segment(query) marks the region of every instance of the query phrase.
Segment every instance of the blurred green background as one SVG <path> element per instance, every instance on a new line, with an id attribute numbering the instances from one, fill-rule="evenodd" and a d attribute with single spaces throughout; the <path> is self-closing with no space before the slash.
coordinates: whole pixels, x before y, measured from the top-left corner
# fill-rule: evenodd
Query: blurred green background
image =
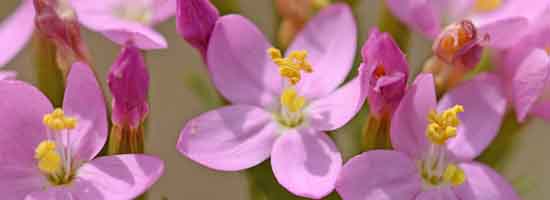
<path id="1" fill-rule="evenodd" d="M 179 154 L 175 147 L 179 132 L 186 120 L 212 108 L 212 101 L 204 101 L 204 96 L 212 95 L 212 85 L 207 81 L 209 80 L 199 54 L 178 36 L 175 29 L 175 19 L 159 24 L 158 29 L 169 40 L 169 49 L 147 52 L 146 57 L 151 72 L 151 86 L 150 97 L 151 109 L 148 136 L 146 142 L 146 152 L 159 156 L 166 162 L 166 170 L 164 176 L 155 184 L 150 193 L 150 200 L 172 199 L 209 200 L 249 200 L 248 185 L 244 173 L 224 173 L 209 170 L 190 161 Z M 550 156 L 546 153 L 550 152 L 550 125 L 540 120 L 535 120 L 522 131 L 518 147 L 508 159 L 502 172 L 509 180 L 515 182 L 525 193 L 524 198 L 530 200 L 550 199 Z M 119 50 L 117 46 L 98 34 L 87 31 L 83 31 L 84 37 L 89 46 L 101 83 L 105 90 L 107 72 Z M 276 21 L 272 0 L 239 0 L 241 14 L 254 21 L 270 39 L 274 40 Z M 370 28 L 375 25 L 379 14 L 380 0 L 361 0 L 355 9 L 359 30 L 359 41 L 363 43 Z M 36 84 L 30 44 L 6 68 L 18 72 L 18 78 Z M 430 53 L 430 42 L 413 33 L 408 57 L 415 72 Z M 350 158 L 356 143 L 350 141 L 357 138 L 357 133 L 351 133 L 348 129 L 338 130 L 337 139 L 338 146 L 344 153 L 345 158 Z M 0 19 L 7 17 L 15 8 L 20 1 L 14 0 L 1 0 L 0 5 Z M 192 88 L 198 86 L 207 89 L 198 95 Z"/>

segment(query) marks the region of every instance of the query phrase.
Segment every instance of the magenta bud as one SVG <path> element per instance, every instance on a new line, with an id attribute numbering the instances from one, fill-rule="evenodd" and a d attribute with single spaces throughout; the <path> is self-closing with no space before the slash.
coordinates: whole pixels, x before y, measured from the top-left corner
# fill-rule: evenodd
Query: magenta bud
<path id="1" fill-rule="evenodd" d="M 74 11 L 67 0 L 34 0 L 34 6 L 36 11 L 35 22 L 38 31 L 49 39 L 53 41 L 58 45 L 70 51 L 80 60 L 85 60 L 86 53 L 83 49 L 83 43 L 81 37 L 79 24 Z"/>
<path id="2" fill-rule="evenodd" d="M 176 23 L 179 34 L 189 43 L 200 52 L 205 59 L 210 37 L 216 22 L 219 17 L 219 12 L 214 5 L 207 0 L 177 0 L 177 10 Z"/>
<path id="3" fill-rule="evenodd" d="M 391 36 L 389 34 L 380 32 L 375 27 L 371 32 L 367 41 L 362 50 L 362 54 L 363 62 L 359 70 L 360 76 L 362 83 L 363 91 L 366 91 L 371 114 L 379 118 L 391 116 L 399 104 L 405 93 L 409 71 L 409 67 L 405 56 Z"/>
<path id="4" fill-rule="evenodd" d="M 489 41 L 489 35 L 484 35 L 480 36 L 475 26 L 471 21 L 463 20 L 463 21 L 447 26 L 438 36 L 435 41 L 432 48 L 435 54 L 439 59 L 447 64 L 472 69 L 480 62 L 482 53 L 483 47 Z"/>
<path id="5" fill-rule="evenodd" d="M 135 128 L 139 127 L 146 117 L 149 109 L 147 100 L 149 87 L 149 73 L 141 53 L 140 49 L 136 47 L 133 43 L 129 42 L 122 48 L 121 52 L 115 62 L 111 67 L 108 77 L 108 85 L 113 96 L 112 105 L 112 120 L 115 125 L 119 126 Z"/>

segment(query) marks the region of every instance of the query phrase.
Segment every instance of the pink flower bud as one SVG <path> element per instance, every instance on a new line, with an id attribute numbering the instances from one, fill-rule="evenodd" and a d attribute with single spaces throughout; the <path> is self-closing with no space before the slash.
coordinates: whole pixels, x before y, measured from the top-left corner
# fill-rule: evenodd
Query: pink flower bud
<path id="1" fill-rule="evenodd" d="M 177 30 L 181 36 L 202 54 L 205 59 L 210 37 L 216 22 L 219 17 L 219 11 L 207 0 L 178 0 L 177 5 Z"/>
<path id="2" fill-rule="evenodd" d="M 465 20 L 463 21 L 449 25 L 444 31 L 439 34 L 434 43 L 432 48 L 435 54 L 439 59 L 448 64 L 460 67 L 464 67 L 470 69 L 474 68 L 479 62 L 481 58 L 483 47 L 489 40 L 489 35 L 479 36 L 477 29 L 471 21 Z"/>

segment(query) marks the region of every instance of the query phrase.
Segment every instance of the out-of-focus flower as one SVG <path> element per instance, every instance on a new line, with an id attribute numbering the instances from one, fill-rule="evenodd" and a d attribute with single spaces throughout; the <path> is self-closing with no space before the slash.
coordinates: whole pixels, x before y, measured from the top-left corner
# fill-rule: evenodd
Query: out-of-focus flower
<path id="1" fill-rule="evenodd" d="M 395 112 L 391 127 L 391 138 L 395 151 L 376 150 L 367 152 L 353 158 L 344 166 L 336 184 L 336 189 L 344 200 L 383 199 L 391 200 L 416 199 L 438 200 L 443 199 L 475 199 L 520 200 L 519 196 L 515 193 L 512 187 L 506 180 L 491 169 L 472 160 L 477 156 L 487 147 L 496 135 L 506 108 L 505 98 L 498 85 L 498 78 L 488 75 L 481 75 L 451 91 L 436 104 L 435 88 L 432 75 L 420 74 Z"/>
<path id="2" fill-rule="evenodd" d="M 144 140 L 144 130 L 143 126 L 149 111 L 149 106 L 147 101 L 149 86 L 149 74 L 144 60 L 140 50 L 132 42 L 128 42 L 123 48 L 115 63 L 111 67 L 108 78 L 108 84 L 113 96 L 112 109 L 112 117 L 113 125 L 109 141 L 109 153 L 115 154 L 128 153 L 143 153 Z"/>
<path id="3" fill-rule="evenodd" d="M 452 65 L 455 67 L 460 67 L 470 69 L 474 68 L 480 62 L 483 49 L 482 45 L 485 45 L 490 39 L 488 34 L 482 35 L 478 35 L 478 31 L 471 21 L 466 20 L 449 25 L 443 30 L 436 39 L 432 47 L 432 49 L 437 58 L 447 64 Z"/>
<path id="4" fill-rule="evenodd" d="M 7 17 L 0 25 L 0 43 L 2 44 L 0 56 L 0 68 L 9 62 L 12 58 L 16 56 L 19 51 L 25 46 L 31 37 L 34 30 L 34 19 L 35 11 L 33 7 L 33 0 L 23 0 L 20 5 L 11 16 Z"/>
<path id="5" fill-rule="evenodd" d="M 498 67 L 497 69 L 502 79 L 505 83 L 507 94 L 514 106 L 519 121 L 524 121 L 529 114 L 542 118 L 546 120 L 550 120 L 550 39 L 548 36 L 550 33 L 550 7 L 546 7 L 549 9 L 537 18 L 539 19 L 530 27 L 528 32 L 518 44 L 511 48 L 502 50 L 501 52 L 496 53 L 495 58 Z"/>
<path id="6" fill-rule="evenodd" d="M 87 50 L 80 34 L 80 27 L 73 9 L 68 0 L 34 0 L 34 5 L 36 13 L 35 21 L 36 27 L 39 33 L 56 44 L 57 55 L 58 63 L 64 68 L 66 68 L 65 73 L 73 62 L 78 61 L 90 63 L 87 57 Z"/>
<path id="7" fill-rule="evenodd" d="M 17 73 L 13 71 L 0 71 L 0 80 L 14 80 L 16 77 Z"/>
<path id="8" fill-rule="evenodd" d="M 226 171 L 235 171 L 252 167 L 271 157 L 271 163 L 274 174 L 280 184 L 294 194 L 308 198 L 319 199 L 331 192 L 342 164 L 342 158 L 334 143 L 324 132 L 339 128 L 352 119 L 364 102 L 365 96 L 360 89 L 360 81 L 356 79 L 337 89 L 351 69 L 356 45 L 356 27 L 350 8 L 344 5 L 333 5 L 320 12 L 305 28 L 290 47 L 286 56 L 272 46 L 256 27 L 251 22 L 240 16 L 232 15 L 221 17 L 214 28 L 207 55 L 208 63 L 213 82 L 223 96 L 233 104 L 201 115 L 188 122 L 182 130 L 177 147 L 183 155 L 209 168 Z"/>
<path id="9" fill-rule="evenodd" d="M 220 13 L 215 6 L 211 4 L 209 0 L 177 0 L 177 14 L 176 21 L 177 29 L 180 35 L 195 48 L 200 52 L 204 60 L 206 60 L 206 54 L 210 37 Z"/>
<path id="10" fill-rule="evenodd" d="M 430 38 L 435 38 L 440 34 L 445 26 L 465 20 L 471 21 L 478 31 L 478 35 L 483 36 L 487 33 L 490 37 L 489 46 L 500 48 L 511 46 L 516 42 L 529 22 L 535 18 L 536 14 L 543 11 L 547 0 L 534 0 L 527 3 L 522 0 L 510 0 L 506 1 L 496 0 L 460 0 L 450 1 L 442 0 L 430 1 L 400 0 L 385 0 L 394 15 L 408 25 L 414 30 L 419 32 Z"/>
<path id="11" fill-rule="evenodd" d="M 72 199 L 76 198 L 85 200 L 110 199 L 131 199 L 142 193 L 158 179 L 163 171 L 163 162 L 156 158 L 143 155 L 125 155 L 104 157 L 93 159 L 100 151 L 106 141 L 107 133 L 106 107 L 100 88 L 90 68 L 82 63 L 75 63 L 68 76 L 63 108 L 54 109 L 47 98 L 35 88 L 25 83 L 17 81 L 0 81 L 0 92 L 4 103 L 0 104 L 0 116 L 3 120 L 0 124 L 3 130 L 2 143 L 0 150 L 1 177 L 0 188 L 3 198 L 9 200 L 32 199 Z M 116 174 L 124 176 L 112 176 Z"/>
<path id="12" fill-rule="evenodd" d="M 381 33 L 377 29 L 373 29 L 370 34 L 369 38 L 363 48 L 362 51 L 363 62 L 360 69 L 360 74 L 363 90 L 367 92 L 368 100 L 370 108 L 370 112 L 379 118 L 384 117 L 389 117 L 397 107 L 405 93 L 409 71 L 409 66 L 405 56 L 393 39 L 388 33 Z"/>
<path id="13" fill-rule="evenodd" d="M 157 49 L 166 48 L 167 44 L 165 38 L 151 27 L 175 15 L 176 11 L 176 0 L 96 0 L 92 1 L 88 0 L 70 0 L 72 5 L 75 9 L 80 22 L 91 30 L 99 32 L 118 44 L 123 45 L 130 40 L 135 41 L 137 47 L 144 49 Z"/>

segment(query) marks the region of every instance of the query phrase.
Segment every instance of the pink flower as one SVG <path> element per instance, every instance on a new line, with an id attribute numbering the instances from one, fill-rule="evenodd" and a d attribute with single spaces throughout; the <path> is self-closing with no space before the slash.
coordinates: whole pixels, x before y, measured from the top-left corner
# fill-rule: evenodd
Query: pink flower
<path id="1" fill-rule="evenodd" d="M 0 95 L 3 99 L 0 105 L 0 126 L 2 130 L 0 153 L 0 191 L 3 199 L 11 200 L 74 199 L 88 200 L 121 199 L 131 199 L 142 193 L 156 181 L 163 172 L 163 162 L 155 157 L 129 154 L 125 155 L 102 157 L 93 159 L 99 152 L 105 143 L 107 135 L 107 124 L 105 103 L 98 84 L 90 68 L 82 63 L 75 63 L 68 77 L 63 108 L 54 109 L 47 98 L 35 88 L 25 83 L 18 81 L 0 81 Z"/>
<path id="2" fill-rule="evenodd" d="M 366 152 L 351 159 L 343 168 L 335 188 L 344 200 L 361 200 L 365 199 L 382 200 L 490 200 L 519 200 L 518 196 L 504 178 L 488 167 L 472 160 L 477 156 L 487 147 L 496 135 L 506 108 L 506 102 L 496 78 L 487 74 L 481 75 L 470 81 L 465 83 L 451 91 L 436 104 L 435 87 L 432 75 L 420 74 L 409 90 L 394 114 L 391 126 L 391 137 L 394 151 L 378 150 Z"/>
<path id="3" fill-rule="evenodd" d="M 550 7 L 547 7 L 547 12 L 539 16 L 537 21 L 535 21 L 526 34 L 518 44 L 511 48 L 505 49 L 496 54 L 499 74 L 504 82 L 507 90 L 507 94 L 511 101 L 515 109 L 519 121 L 523 121 L 529 115 L 540 117 L 550 122 L 550 39 L 547 34 L 550 34 Z"/>
<path id="4" fill-rule="evenodd" d="M 0 56 L 0 68 L 8 63 L 12 58 L 16 56 L 19 51 L 25 46 L 31 37 L 34 30 L 34 19 L 35 11 L 33 7 L 33 0 L 23 0 L 20 6 L 16 9 L 14 13 L 1 22 L 0 27 L 0 42 L 2 45 Z"/>
<path id="5" fill-rule="evenodd" d="M 363 90 L 367 92 L 370 112 L 379 118 L 386 116 L 391 116 L 404 95 L 407 84 L 407 80 L 409 75 L 409 66 L 405 56 L 388 33 L 381 33 L 375 27 L 371 32 L 367 41 L 362 50 L 363 63 L 361 64 L 360 73 L 362 84 Z"/>
<path id="6" fill-rule="evenodd" d="M 15 80 L 15 79 L 17 75 L 17 73 L 13 71 L 0 71 L 0 80 Z"/>
<path id="7" fill-rule="evenodd" d="M 209 168 L 226 171 L 235 171 L 250 168 L 271 157 L 271 163 L 274 174 L 280 184 L 294 194 L 305 197 L 319 199 L 331 192 L 342 164 L 341 155 L 333 142 L 324 132 L 334 130 L 346 124 L 360 110 L 365 98 L 360 89 L 360 82 L 356 79 L 339 88 L 352 66 L 356 44 L 356 26 L 349 7 L 342 5 L 335 5 L 326 8 L 313 18 L 290 47 L 286 58 L 272 46 L 256 27 L 249 21 L 238 15 L 223 16 L 217 22 L 210 39 L 207 56 L 208 63 L 213 82 L 223 96 L 233 104 L 203 114 L 189 121 L 182 130 L 177 147 L 184 156 Z"/>
<path id="8" fill-rule="evenodd" d="M 142 49 L 157 49 L 166 48 L 167 44 L 165 39 L 162 35 L 151 28 L 153 26 L 175 15 L 176 0 L 96 0 L 92 1 L 88 0 L 70 0 L 72 5 L 76 11 L 80 22 L 85 26 L 94 31 L 100 32 L 113 41 L 123 46 L 129 40 L 134 40 L 137 46 Z"/>
<path id="9" fill-rule="evenodd" d="M 506 1 L 498 0 L 455 0 L 451 1 L 443 0 L 436 0 L 432 1 L 422 0 L 385 0 L 392 13 L 414 30 L 419 32 L 432 39 L 442 32 L 444 26 L 466 20 L 471 20 L 478 30 L 478 34 L 482 36 L 486 34 L 490 36 L 489 46 L 499 48 L 508 47 L 514 44 L 530 21 L 536 16 L 533 14 L 542 12 L 547 0 L 534 0 L 527 3 L 522 0 L 510 0 Z"/>

